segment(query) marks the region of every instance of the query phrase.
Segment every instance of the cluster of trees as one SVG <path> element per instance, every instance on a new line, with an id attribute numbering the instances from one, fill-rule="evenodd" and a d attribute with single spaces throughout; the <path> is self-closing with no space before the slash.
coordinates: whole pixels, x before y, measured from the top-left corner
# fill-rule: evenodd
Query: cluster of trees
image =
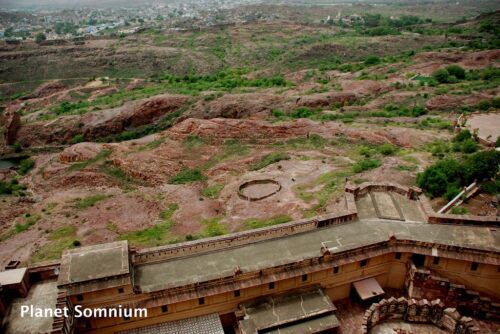
<path id="1" fill-rule="evenodd" d="M 457 65 L 450 65 L 444 68 L 441 68 L 433 72 L 432 77 L 439 83 L 455 83 L 466 78 L 466 71 L 461 67 Z"/>
<path id="2" fill-rule="evenodd" d="M 441 160 L 430 166 L 422 173 L 417 176 L 417 184 L 428 194 L 432 197 L 444 196 L 448 200 L 453 198 L 460 192 L 463 187 L 467 186 L 475 181 L 479 182 L 489 180 L 493 178 L 498 179 L 498 175 L 500 160 L 500 152 L 493 150 L 488 150 L 472 154 L 461 160 L 449 158 Z"/>
<path id="3" fill-rule="evenodd" d="M 182 77 L 169 75 L 164 76 L 159 80 L 178 85 L 181 84 L 186 85 L 188 88 L 196 90 L 225 89 L 232 89 L 240 87 L 267 87 L 286 86 L 289 84 L 282 75 L 278 75 L 270 77 L 266 77 L 251 79 L 242 76 L 242 71 L 232 70 L 223 71 L 213 75 L 187 75 Z"/>

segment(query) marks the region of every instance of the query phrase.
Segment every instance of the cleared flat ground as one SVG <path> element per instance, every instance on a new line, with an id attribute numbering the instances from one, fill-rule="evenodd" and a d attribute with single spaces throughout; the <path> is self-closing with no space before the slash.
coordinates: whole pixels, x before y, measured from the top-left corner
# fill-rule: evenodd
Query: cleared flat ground
<path id="1" fill-rule="evenodd" d="M 500 136 L 500 113 L 491 113 L 487 114 L 481 114 L 475 115 L 468 119 L 467 124 L 472 129 L 478 129 L 479 133 L 478 134 L 481 139 L 487 140 L 493 142 Z"/>

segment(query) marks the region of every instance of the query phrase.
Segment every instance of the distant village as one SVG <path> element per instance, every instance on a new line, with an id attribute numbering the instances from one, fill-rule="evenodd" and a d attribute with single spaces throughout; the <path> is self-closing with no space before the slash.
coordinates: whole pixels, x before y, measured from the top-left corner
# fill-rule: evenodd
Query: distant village
<path id="1" fill-rule="evenodd" d="M 47 40 L 70 39 L 77 37 L 94 36 L 100 36 L 110 34 L 121 36 L 135 33 L 141 30 L 151 28 L 168 28 L 179 30 L 193 25 L 206 26 L 243 22 L 266 16 L 262 13 L 254 13 L 228 14 L 228 10 L 246 4 L 256 4 L 255 0 L 239 0 L 230 2 L 206 0 L 173 5 L 154 5 L 135 8 L 83 9 L 52 11 L 43 11 L 39 10 L 35 12 L 7 10 L 0 9 L 0 39 L 17 41 L 42 39 Z"/>

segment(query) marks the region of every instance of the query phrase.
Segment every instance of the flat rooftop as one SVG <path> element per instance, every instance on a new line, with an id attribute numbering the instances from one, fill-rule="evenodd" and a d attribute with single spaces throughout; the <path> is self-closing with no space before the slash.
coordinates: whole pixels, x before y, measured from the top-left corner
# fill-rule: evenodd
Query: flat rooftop
<path id="1" fill-rule="evenodd" d="M 312 326 L 316 328 L 322 328 L 328 324 L 327 330 L 339 326 L 338 321 L 333 313 L 336 309 L 329 297 L 320 289 L 316 290 L 276 297 L 268 297 L 262 300 L 245 304 L 242 308 L 245 312 L 244 320 L 239 321 L 240 326 L 245 334 L 260 332 L 272 332 L 281 333 L 282 329 L 293 327 L 296 331 L 296 326 L 300 326 L 304 329 Z M 318 318 L 322 320 L 313 325 L 314 321 L 310 318 Z M 307 333 L 309 331 L 300 331 L 300 333 Z"/>
<path id="2" fill-rule="evenodd" d="M 405 239 L 426 242 L 433 242 L 445 245 L 465 247 L 496 252 L 500 252 L 500 234 L 493 229 L 481 227 L 419 223 L 408 221 L 373 219 L 363 219 L 353 222 L 280 238 L 253 243 L 238 247 L 159 262 L 137 265 L 134 269 L 135 285 L 145 292 L 151 292 L 234 275 L 234 270 L 237 266 L 244 272 L 258 271 L 266 268 L 295 262 L 319 256 L 322 246 L 329 248 L 332 253 L 340 252 L 388 240 L 391 233 L 398 239 Z M 280 256 L 270 256 L 271 253 Z"/>
<path id="3" fill-rule="evenodd" d="M 90 246 L 67 250 L 62 254 L 61 269 L 58 281 L 58 286 L 75 283 L 79 283 L 126 274 L 130 272 L 128 244 L 126 240 L 110 243 Z"/>
<path id="4" fill-rule="evenodd" d="M 186 319 L 175 321 L 158 324 L 140 328 L 117 332 L 116 334 L 166 334 L 164 333 L 173 334 L 200 333 L 207 334 L 224 334 L 223 328 L 218 314 L 209 314 L 209 315 L 194 317 Z"/>
<path id="5" fill-rule="evenodd" d="M 27 268 L 20 268 L 16 269 L 8 270 L 4 271 L 0 271 L 0 285 L 4 286 L 21 283 L 24 278 L 26 274 Z"/>
<path id="6" fill-rule="evenodd" d="M 11 309 L 6 320 L 5 334 L 32 333 L 47 333 L 52 330 L 53 317 L 31 317 L 29 316 L 21 317 L 21 307 L 25 305 L 29 306 L 33 305 L 34 308 L 51 309 L 55 309 L 56 305 L 58 290 L 56 281 L 48 281 L 36 284 L 31 287 L 26 298 L 17 298 L 12 303 Z"/>

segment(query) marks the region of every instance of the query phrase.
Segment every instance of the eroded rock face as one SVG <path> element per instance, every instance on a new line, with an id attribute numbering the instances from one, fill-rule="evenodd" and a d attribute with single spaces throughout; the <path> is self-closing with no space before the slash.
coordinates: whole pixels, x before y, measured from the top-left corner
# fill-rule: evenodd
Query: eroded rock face
<path id="1" fill-rule="evenodd" d="M 21 124 L 21 120 L 19 114 L 13 109 L 7 109 L 4 114 L 2 122 L 4 125 L 4 139 L 7 145 L 15 144 L 17 136 L 17 133 Z"/>
<path id="2" fill-rule="evenodd" d="M 428 100 L 426 104 L 426 108 L 430 110 L 448 110 L 458 108 L 465 105 L 473 106 L 477 105 L 480 101 L 493 99 L 491 98 L 495 97 L 485 94 L 478 94 L 474 95 L 441 95 L 435 96 Z"/>
<path id="3" fill-rule="evenodd" d="M 356 99 L 356 95 L 351 92 L 329 92 L 325 93 L 315 94 L 299 97 L 296 102 L 297 106 L 310 107 L 310 108 L 323 107 L 328 107 L 337 104 L 343 105 L 354 102 Z"/>
<path id="4" fill-rule="evenodd" d="M 227 94 L 209 102 L 203 101 L 203 99 L 199 102 L 190 110 L 181 117 L 181 121 L 188 118 L 193 118 L 208 119 L 221 117 L 224 118 L 232 118 L 237 119 L 247 117 L 262 112 L 284 107 L 285 99 L 281 96 L 273 94 L 265 94 L 259 93 L 257 94 L 251 93 L 249 94 Z"/>
<path id="5" fill-rule="evenodd" d="M 101 145 L 96 143 L 85 142 L 83 143 L 79 143 L 66 148 L 63 152 L 60 153 L 59 157 L 59 161 L 68 163 L 72 162 L 81 161 L 92 159 L 98 155 L 101 150 Z"/>
<path id="6" fill-rule="evenodd" d="M 66 85 L 59 81 L 51 81 L 49 82 L 41 85 L 30 94 L 21 98 L 22 99 L 32 99 L 46 97 L 58 92 L 60 92 L 68 88 L 67 87 Z"/>
<path id="7" fill-rule="evenodd" d="M 17 140 L 25 146 L 36 146 L 50 144 L 66 144 L 76 135 L 83 134 L 85 139 L 90 141 L 95 139 L 122 132 L 125 130 L 148 124 L 153 123 L 165 114 L 176 111 L 188 101 L 188 97 L 179 95 L 160 95 L 155 97 L 143 100 L 129 102 L 121 107 L 82 115 L 68 116 L 60 117 L 54 120 L 29 123 L 20 127 Z"/>

